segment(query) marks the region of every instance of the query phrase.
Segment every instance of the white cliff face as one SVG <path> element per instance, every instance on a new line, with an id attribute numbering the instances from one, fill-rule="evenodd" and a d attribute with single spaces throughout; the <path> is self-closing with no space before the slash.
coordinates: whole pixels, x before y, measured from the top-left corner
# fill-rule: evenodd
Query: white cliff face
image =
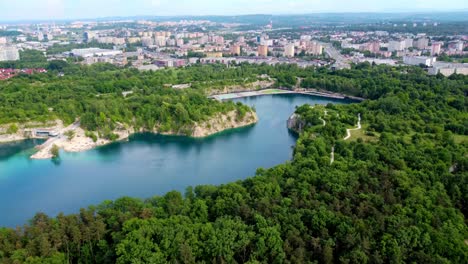
<path id="1" fill-rule="evenodd" d="M 255 112 L 248 112 L 241 118 L 239 118 L 236 110 L 223 114 L 219 114 L 204 122 L 199 124 L 195 124 L 193 127 L 179 131 L 173 131 L 161 133 L 167 135 L 187 135 L 180 131 L 193 131 L 188 136 L 200 138 L 212 135 L 228 129 L 243 127 L 256 123 L 258 120 L 257 116 Z M 53 144 L 49 144 L 39 148 L 38 152 L 31 156 L 32 159 L 48 159 L 52 158 L 51 149 L 54 145 L 67 152 L 80 152 L 88 150 L 111 143 L 112 141 L 98 137 L 97 141 L 93 141 L 91 138 L 87 137 L 85 131 L 81 128 L 76 128 L 74 137 L 70 139 L 64 137 L 55 140 Z M 120 124 L 114 132 L 118 137 L 118 140 L 124 140 L 136 132 L 134 128 L 127 128 Z M 156 128 L 152 133 L 159 133 Z M 145 130 L 141 130 L 138 132 L 145 132 Z"/>
<path id="2" fill-rule="evenodd" d="M 305 126 L 304 122 L 305 121 L 301 120 L 300 116 L 295 113 L 294 113 L 288 118 L 287 123 L 288 130 L 289 129 L 295 131 L 293 132 L 301 133 L 303 130 Z"/>
<path id="3" fill-rule="evenodd" d="M 244 117 L 238 118 L 237 111 L 232 111 L 226 114 L 220 114 L 209 120 L 205 122 L 195 125 L 192 131 L 191 137 L 205 137 L 214 134 L 218 133 L 225 130 L 247 126 L 255 123 L 259 120 L 255 112 L 247 112 Z"/>
<path id="4" fill-rule="evenodd" d="M 232 85 L 217 89 L 210 89 L 207 91 L 209 95 L 221 94 L 225 94 L 229 93 L 238 92 L 255 91 L 260 89 L 264 89 L 272 87 L 274 85 L 274 81 L 256 81 L 256 82 L 240 85 Z"/>

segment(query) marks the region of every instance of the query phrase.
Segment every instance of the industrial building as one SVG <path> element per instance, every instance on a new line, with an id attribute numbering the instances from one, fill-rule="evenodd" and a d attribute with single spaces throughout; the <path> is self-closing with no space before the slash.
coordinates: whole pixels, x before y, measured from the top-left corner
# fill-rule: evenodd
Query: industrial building
<path id="1" fill-rule="evenodd" d="M 114 56 L 119 55 L 123 53 L 121 50 L 114 50 L 95 48 L 86 48 L 84 49 L 73 49 L 70 53 L 71 56 L 78 57 L 88 58 L 89 57 L 93 57 L 98 56 L 96 57 L 107 56 Z"/>

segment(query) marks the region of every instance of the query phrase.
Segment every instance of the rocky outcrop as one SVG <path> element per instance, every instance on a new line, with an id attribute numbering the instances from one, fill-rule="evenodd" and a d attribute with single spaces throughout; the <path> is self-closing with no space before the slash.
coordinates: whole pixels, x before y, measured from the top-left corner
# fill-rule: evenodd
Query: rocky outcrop
<path id="1" fill-rule="evenodd" d="M 294 113 L 288 118 L 287 123 L 287 128 L 297 133 L 301 133 L 305 127 L 306 126 L 305 121 L 301 119 L 301 118 L 298 114 Z"/>
<path id="2" fill-rule="evenodd" d="M 224 114 L 219 114 L 202 123 L 195 123 L 193 126 L 176 131 L 165 132 L 160 134 L 169 135 L 174 135 L 189 136 L 199 138 L 208 136 L 230 129 L 244 127 L 256 123 L 258 120 L 256 113 L 252 111 L 248 112 L 242 117 L 238 117 L 238 112 L 235 110 Z M 88 137 L 82 128 L 77 128 L 73 130 L 75 135 L 71 138 L 68 138 L 63 135 L 50 139 L 40 146 L 38 152 L 31 156 L 32 159 L 49 159 L 53 157 L 51 150 L 54 145 L 67 152 L 81 152 L 89 150 L 112 143 L 112 141 L 101 138 L 95 133 L 97 140 L 95 141 Z M 126 139 L 137 131 L 132 127 L 128 128 L 122 124 L 117 124 L 117 129 L 112 132 L 118 136 L 117 141 L 127 140 Z M 140 130 L 137 132 L 144 132 L 161 133 L 156 129 L 152 131 Z M 187 131 L 191 131 L 188 135 Z"/>
<path id="3" fill-rule="evenodd" d="M 191 137 L 204 137 L 218 133 L 222 131 L 230 129 L 244 127 L 255 123 L 259 120 L 255 112 L 248 112 L 241 118 L 239 118 L 237 111 L 232 111 L 226 114 L 220 114 L 209 120 L 205 122 L 195 125 L 192 131 Z"/>
<path id="4" fill-rule="evenodd" d="M 196 123 L 192 126 L 188 127 L 183 127 L 177 131 L 173 131 L 161 132 L 156 129 L 151 132 L 167 135 L 190 136 L 188 137 L 200 138 L 209 136 L 226 130 L 248 126 L 254 124 L 259 120 L 255 112 L 251 111 L 246 113 L 242 118 L 239 117 L 237 111 L 233 110 L 225 114 L 218 114 L 206 121 L 200 123 Z"/>
<path id="5" fill-rule="evenodd" d="M 234 85 L 226 86 L 218 89 L 214 88 L 207 91 L 210 96 L 214 95 L 232 93 L 238 92 L 242 92 L 255 91 L 270 88 L 274 85 L 274 81 L 270 80 L 271 81 L 265 80 L 263 81 L 256 81 L 254 82 L 241 85 Z"/>

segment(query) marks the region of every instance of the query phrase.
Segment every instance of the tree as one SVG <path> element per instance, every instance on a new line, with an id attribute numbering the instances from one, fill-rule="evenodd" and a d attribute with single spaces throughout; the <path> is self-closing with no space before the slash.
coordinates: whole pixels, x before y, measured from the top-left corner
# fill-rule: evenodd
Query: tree
<path id="1" fill-rule="evenodd" d="M 59 152 L 59 148 L 58 146 L 54 144 L 51 149 L 50 152 L 52 154 L 53 158 L 59 158 L 60 153 Z"/>

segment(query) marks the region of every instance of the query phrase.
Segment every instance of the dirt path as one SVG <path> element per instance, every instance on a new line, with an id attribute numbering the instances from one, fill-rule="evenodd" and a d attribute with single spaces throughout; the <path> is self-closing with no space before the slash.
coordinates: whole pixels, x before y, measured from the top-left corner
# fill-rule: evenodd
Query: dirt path
<path id="1" fill-rule="evenodd" d="M 331 152 L 330 165 L 332 165 L 335 159 L 334 154 L 334 146 L 332 146 Z"/>
<path id="2" fill-rule="evenodd" d="M 358 119 L 357 128 L 349 129 L 347 129 L 347 135 L 344 139 L 344 140 L 348 140 L 351 136 L 351 131 L 353 131 L 360 130 L 361 128 L 361 117 L 359 112 L 358 117 Z"/>

